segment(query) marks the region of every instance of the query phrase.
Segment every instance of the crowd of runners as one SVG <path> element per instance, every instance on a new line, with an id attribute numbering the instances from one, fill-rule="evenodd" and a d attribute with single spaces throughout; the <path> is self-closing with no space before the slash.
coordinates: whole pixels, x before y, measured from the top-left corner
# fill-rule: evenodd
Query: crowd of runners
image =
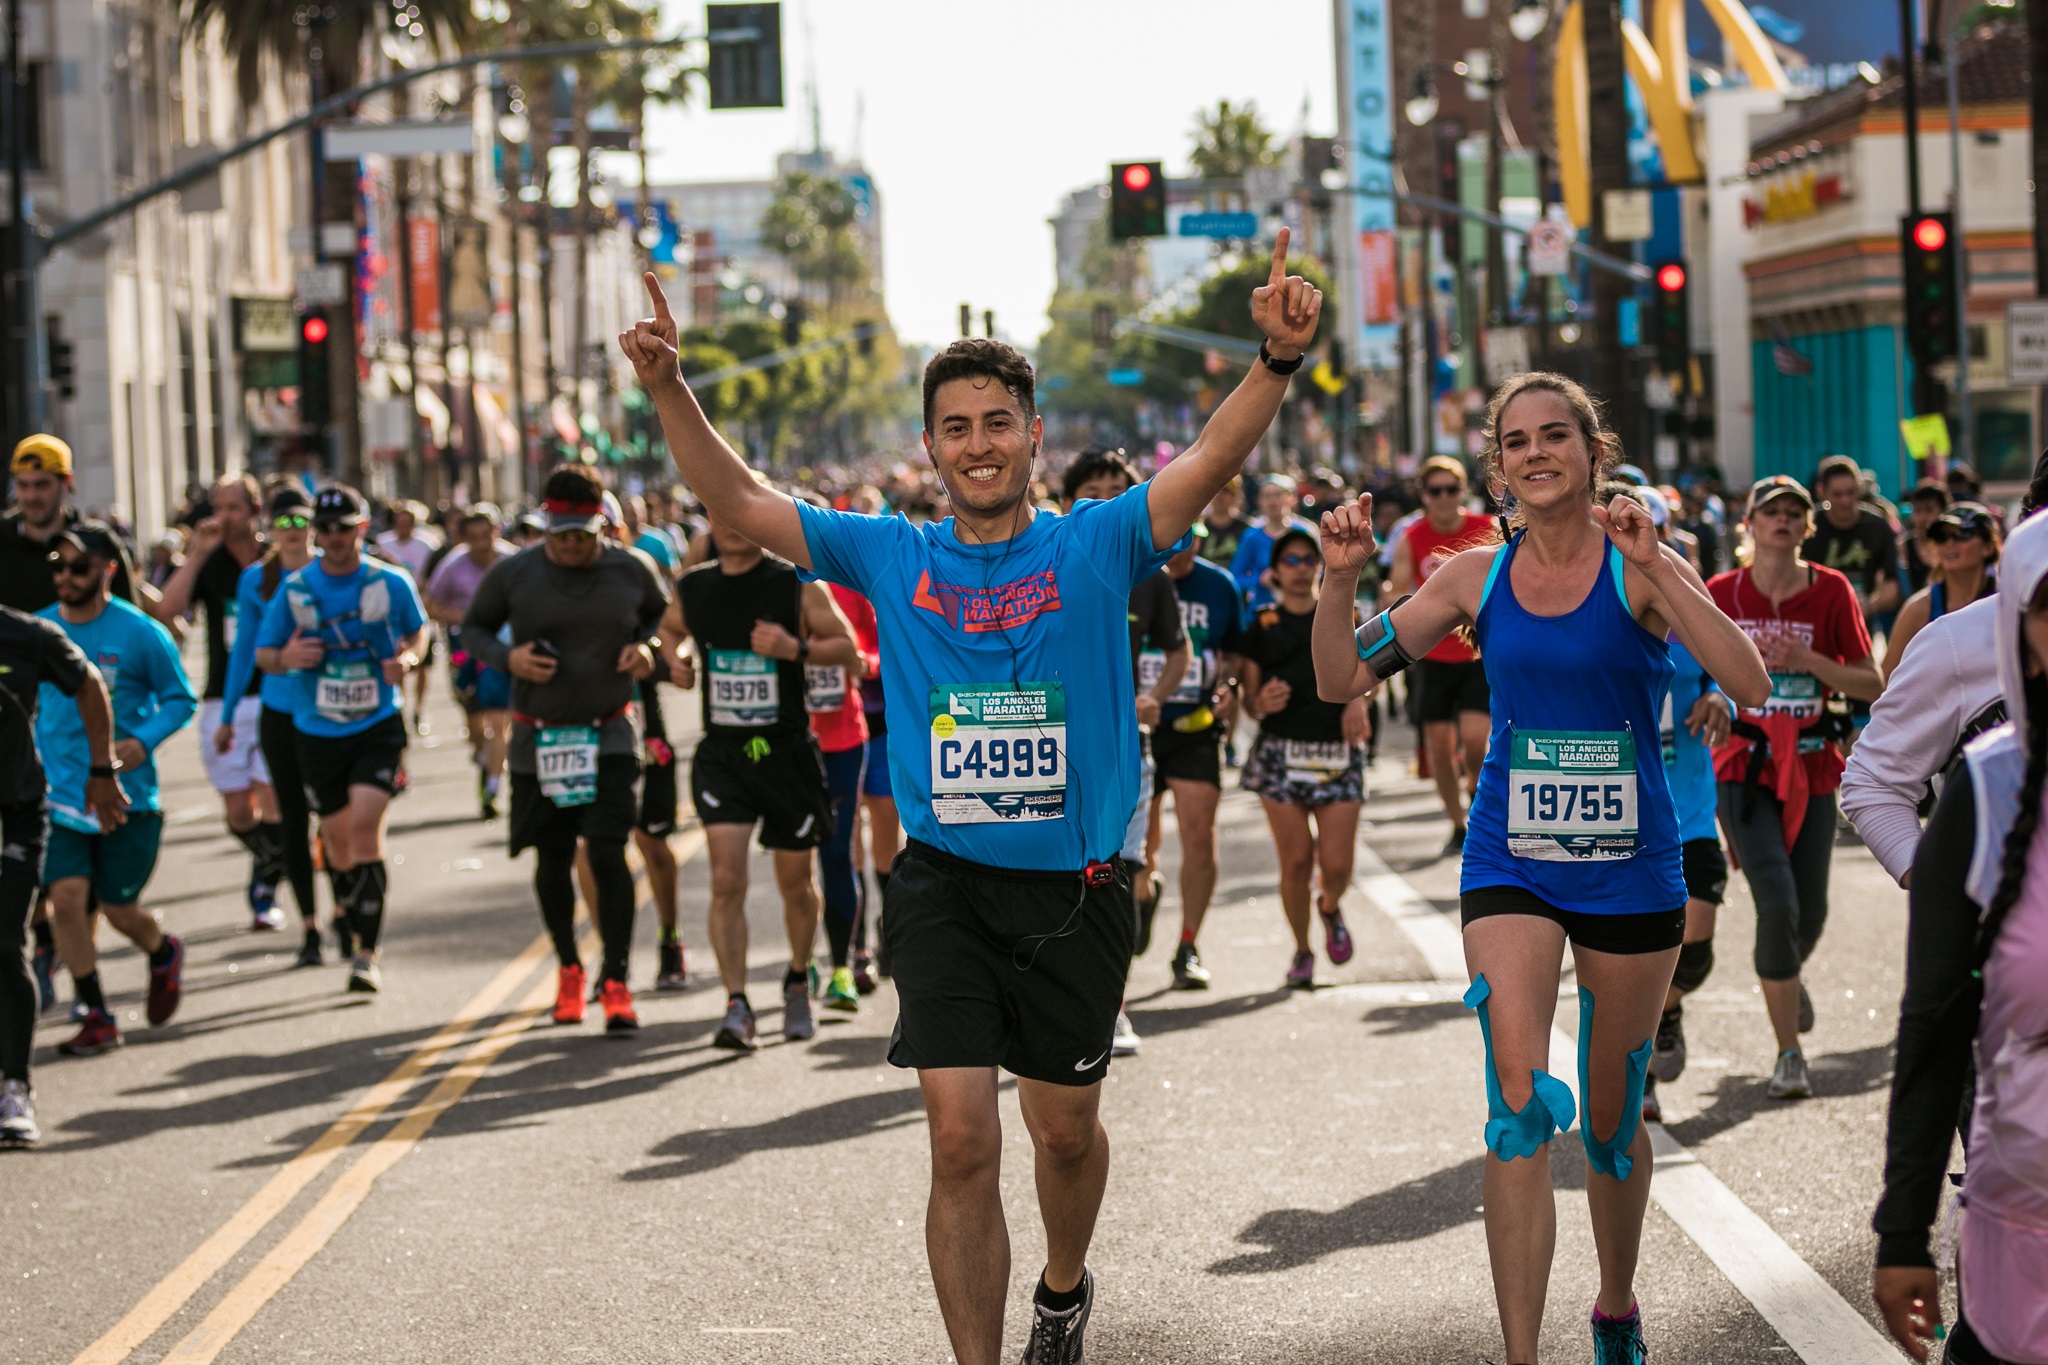
<path id="1" fill-rule="evenodd" d="M 554 469 L 531 510 L 381 508 L 346 486 L 224 477 L 194 507 L 180 552 L 139 566 L 120 532 L 71 508 L 72 451 L 53 435 L 17 446 L 0 554 L 0 1143 L 35 1145 L 31 1038 L 71 985 L 59 1054 L 90 1057 L 122 1042 L 94 954 L 100 918 L 145 954 L 150 1025 L 178 1010 L 184 947 L 146 902 L 164 825 L 154 762 L 165 743 L 194 743 L 246 864 L 250 932 L 285 933 L 287 888 L 304 969 L 343 968 L 348 992 L 402 989 L 408 888 L 385 861 L 385 824 L 437 675 L 462 707 L 480 820 L 498 822 L 512 857 L 533 849 L 533 900 L 559 960 L 555 1023 L 635 1030 L 636 859 L 658 920 L 654 991 L 696 983 L 678 926 L 681 769 L 708 859 L 707 946 L 725 1003 L 713 1047 L 754 1052 L 766 1016 L 790 1042 L 815 1036 L 818 1010 L 857 1013 L 886 977 L 897 1000 L 889 1061 L 918 1072 L 931 1138 L 930 1270 L 956 1359 L 986 1365 L 999 1355 L 1010 1265 L 998 1183 L 998 1070 L 1017 1076 L 1049 1252 L 1032 1291 L 1027 1365 L 1078 1363 L 1096 1289 L 1086 1255 L 1110 1167 L 1098 1083 L 1141 1044 L 1122 999 L 1169 891 L 1159 866 L 1169 807 L 1178 856 L 1172 987 L 1207 990 L 1199 937 L 1218 879 L 1217 818 L 1228 788 L 1258 797 L 1292 950 L 1274 980 L 1302 990 L 1361 950 L 1345 918 L 1355 847 L 1382 736 L 1405 729 L 1448 818 L 1487 1103 L 1484 1217 L 1507 1365 L 1534 1363 L 1556 1233 L 1548 1143 L 1578 1127 L 1600 1275 L 1590 1332 L 1601 1365 L 1645 1360 L 1635 1278 L 1660 1084 L 1685 1070 L 1684 1001 L 1708 981 L 1731 865 L 1749 886 L 1771 1101 L 1812 1094 L 1801 1037 L 1815 1026 L 1803 968 L 1822 943 L 1837 830 L 1845 817 L 1912 900 L 1875 1287 L 1887 1326 L 1922 1359 L 1942 1314 L 1931 1235 L 1956 1136 L 1963 1137 L 1961 1313 L 1943 1347 L 1957 1363 L 2048 1361 L 2048 844 L 2036 836 L 2048 760 L 2048 521 L 2029 520 L 2046 487 L 2009 509 L 1985 502 L 1967 469 L 1916 486 L 1902 515 L 1848 459 L 1759 480 L 1736 500 L 1705 475 L 1665 488 L 1626 463 L 1591 394 L 1560 375 L 1521 374 L 1492 396 L 1477 462 L 1440 457 L 1355 498 L 1336 480 L 1247 473 L 1316 329 L 1322 296 L 1285 267 L 1285 235 L 1251 307 L 1266 345 L 1195 444 L 1149 471 L 1117 451 L 1044 452 L 1029 361 L 998 341 L 956 341 L 931 360 L 922 383 L 926 471 L 771 484 L 725 443 L 678 375 L 675 325 L 651 276 L 652 316 L 618 339 L 658 412 L 681 485 L 627 496 L 586 463 Z M 769 852 L 789 953 L 778 1002 L 748 995 L 748 869 L 754 844 Z M 1545 1069 L 1567 953 L 1579 1004 L 1576 1085 Z M 695 752 L 677 754 L 665 705 L 700 708 Z M 181 640 L 203 630 L 203 678 L 188 676 Z M 599 960 L 582 960 L 579 904 L 598 930 Z"/>

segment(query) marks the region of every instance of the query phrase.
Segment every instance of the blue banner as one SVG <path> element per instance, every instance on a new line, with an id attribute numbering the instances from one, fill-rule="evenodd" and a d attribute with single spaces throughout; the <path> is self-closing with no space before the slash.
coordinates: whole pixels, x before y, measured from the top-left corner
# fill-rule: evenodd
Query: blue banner
<path id="1" fill-rule="evenodd" d="M 1351 168 L 1353 224 L 1349 277 L 1358 283 L 1349 293 L 1346 321 L 1351 328 L 1358 367 L 1383 370 L 1399 369 L 1400 357 L 1398 283 L 1392 276 L 1397 255 L 1391 247 L 1396 224 L 1393 184 L 1395 96 L 1393 86 L 1388 0 L 1338 0 L 1340 50 L 1340 115 Z"/>
<path id="2" fill-rule="evenodd" d="M 1248 239 L 1257 235 L 1258 227 L 1257 215 L 1247 212 L 1237 213 L 1184 213 L 1178 221 L 1178 235 L 1182 237 L 1198 237 L 1224 239 Z"/>

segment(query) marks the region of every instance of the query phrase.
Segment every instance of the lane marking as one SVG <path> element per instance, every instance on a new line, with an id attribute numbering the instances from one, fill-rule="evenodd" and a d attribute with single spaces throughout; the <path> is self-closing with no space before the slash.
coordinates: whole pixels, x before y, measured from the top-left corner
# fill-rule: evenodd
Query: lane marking
<path id="1" fill-rule="evenodd" d="M 118 1365 L 151 1337 L 269 1224 L 350 1145 L 400 1099 L 418 1078 L 469 1037 L 540 964 L 553 958 L 552 940 L 543 932 L 509 962 L 424 1044 L 366 1092 L 322 1136 L 279 1169 L 228 1221 L 167 1275 L 116 1324 L 73 1359 L 72 1365 Z M 706 839 L 700 827 L 686 830 L 674 839 L 678 868 L 700 853 Z"/>
<path id="2" fill-rule="evenodd" d="M 1810 1265 L 1661 1124 L 1646 1124 L 1655 1156 L 1651 1197 L 1803 1362 L 1818 1365 L 1898 1365 L 1905 1358 Z M 1385 863 L 1376 850 L 1360 841 L 1354 884 L 1394 921 L 1439 978 L 1462 989 L 1469 981 L 1458 924 Z M 1553 1024 L 1550 1040 L 1550 1071 L 1573 1089 L 1577 1103 L 1577 1043 Z"/>
<path id="3" fill-rule="evenodd" d="M 378 1178 L 416 1147 L 429 1130 L 553 1004 L 557 980 L 549 973 L 535 983 L 515 1011 L 502 1018 L 443 1075 L 433 1089 L 391 1129 L 367 1147 L 282 1240 L 224 1297 L 197 1327 L 161 1358 L 161 1365 L 209 1365 L 266 1304 L 316 1256 L 364 1202 Z M 587 955 L 598 948 L 595 931 L 585 934 L 580 950 Z"/>

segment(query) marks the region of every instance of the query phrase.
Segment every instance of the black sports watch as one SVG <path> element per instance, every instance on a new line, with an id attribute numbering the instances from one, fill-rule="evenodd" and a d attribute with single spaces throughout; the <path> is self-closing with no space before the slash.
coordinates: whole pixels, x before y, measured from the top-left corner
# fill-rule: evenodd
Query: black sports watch
<path id="1" fill-rule="evenodd" d="M 1281 376 L 1291 375 L 1300 369 L 1306 358 L 1306 352 L 1290 361 L 1283 361 L 1273 356 L 1267 348 L 1266 342 L 1262 339 L 1257 357 L 1271 372 Z"/>
<path id="2" fill-rule="evenodd" d="M 811 645 L 809 639 L 799 639 L 797 643 L 796 661 L 802 663 L 806 661 L 811 649 Z"/>

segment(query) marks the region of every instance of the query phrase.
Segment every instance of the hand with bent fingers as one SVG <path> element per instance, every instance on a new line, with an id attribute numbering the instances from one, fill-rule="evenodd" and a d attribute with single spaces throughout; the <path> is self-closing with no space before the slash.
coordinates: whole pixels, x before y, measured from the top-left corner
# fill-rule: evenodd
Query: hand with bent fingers
<path id="1" fill-rule="evenodd" d="M 1687 729 L 1710 748 L 1716 748 L 1727 741 L 1732 721 L 1729 704 L 1724 694 L 1715 691 L 1703 694 L 1694 704 L 1686 720 Z"/>
<path id="2" fill-rule="evenodd" d="M 619 334 L 620 348 L 633 366 L 636 377 L 643 387 L 650 389 L 682 382 L 679 365 L 679 331 L 657 277 L 650 271 L 642 276 L 654 307 L 654 317 L 640 319 L 631 330 Z"/>
<path id="3" fill-rule="evenodd" d="M 1291 685 L 1279 679 L 1265 681 L 1255 698 L 1255 709 L 1261 719 L 1285 708 L 1291 697 Z"/>
<path id="4" fill-rule="evenodd" d="M 1338 574 L 1357 574 L 1375 557 L 1378 547 L 1372 520 L 1372 495 L 1366 492 L 1354 502 L 1342 504 L 1321 516 L 1321 547 L 1326 570 Z"/>
<path id="5" fill-rule="evenodd" d="M 1938 1272 L 1930 1267 L 1904 1266 L 1880 1266 L 1875 1270 L 1873 1295 L 1887 1329 L 1900 1346 L 1916 1361 L 1926 1361 L 1929 1356 L 1929 1345 L 1942 1321 Z"/>
<path id="6" fill-rule="evenodd" d="M 1625 560 L 1639 568 L 1647 569 L 1661 560 L 1661 541 L 1647 509 L 1632 498 L 1617 494 L 1607 507 L 1593 506 L 1593 518 L 1603 527 L 1612 543 L 1620 550 Z"/>
<path id="7" fill-rule="evenodd" d="M 1254 289 L 1251 305 L 1253 319 L 1267 339 L 1267 349 L 1277 360 L 1291 360 L 1300 355 L 1313 340 L 1322 302 L 1322 292 L 1301 276 L 1286 274 L 1286 259 L 1291 233 L 1284 226 L 1278 234 L 1267 284 Z"/>

